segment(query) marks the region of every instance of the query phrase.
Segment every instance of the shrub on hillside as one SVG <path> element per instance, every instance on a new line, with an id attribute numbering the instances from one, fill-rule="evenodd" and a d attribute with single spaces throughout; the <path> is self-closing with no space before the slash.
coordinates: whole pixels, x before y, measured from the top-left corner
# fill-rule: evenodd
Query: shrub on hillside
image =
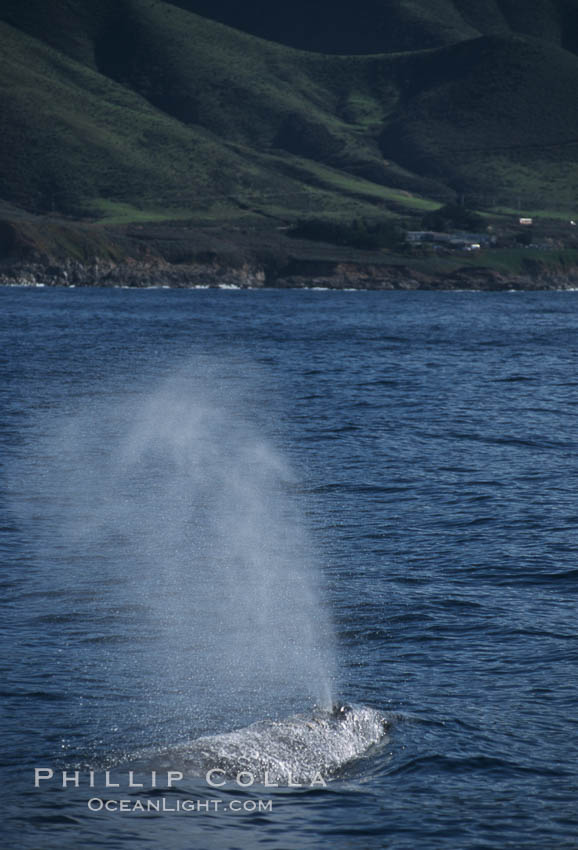
<path id="1" fill-rule="evenodd" d="M 445 232 L 454 229 L 470 231 L 480 231 L 485 229 L 485 223 L 484 219 L 480 214 L 461 205 L 457 204 L 447 204 L 437 210 L 427 213 L 422 220 L 422 224 L 425 229 L 441 232 Z"/>

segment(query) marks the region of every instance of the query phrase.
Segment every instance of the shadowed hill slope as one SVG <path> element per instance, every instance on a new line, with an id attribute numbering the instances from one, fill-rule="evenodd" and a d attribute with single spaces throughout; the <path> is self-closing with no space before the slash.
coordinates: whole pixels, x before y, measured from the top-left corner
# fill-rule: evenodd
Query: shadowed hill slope
<path id="1" fill-rule="evenodd" d="M 558 202 L 572 208 L 576 198 L 576 164 L 578 160 L 578 101 L 575 96 L 578 77 L 578 56 L 533 38 L 517 37 L 484 37 L 422 55 L 412 61 L 405 102 L 381 134 L 381 147 L 384 155 L 424 175 L 451 185 L 456 192 L 475 195 L 491 206 L 493 196 L 518 195 L 534 198 L 537 205 Z"/>
<path id="2" fill-rule="evenodd" d="M 578 0 L 499 0 L 361 0 L 355 3 L 318 0 L 313 4 L 304 0 L 281 5 L 261 0 L 241 4 L 233 0 L 169 0 L 176 5 L 258 36 L 295 47 L 324 53 L 361 54 L 414 50 L 441 46 L 486 35 L 502 35 L 519 34 L 537 37 L 574 51 L 578 42 Z"/>
<path id="3" fill-rule="evenodd" d="M 197 0 L 52 0 L 4 1 L 0 13 L 0 197 L 25 209 L 78 215 L 217 219 L 257 214 L 284 223 L 304 214 L 342 216 L 414 213 L 466 194 L 475 203 L 513 204 L 514 199 L 548 208 L 571 208 L 578 190 L 578 112 L 575 95 L 578 85 L 578 59 L 572 52 L 568 24 L 577 7 L 574 0 L 533 0 L 524 19 L 513 0 L 437 0 L 435 5 L 405 0 L 369 4 L 387 27 L 399 26 L 407 35 L 409 52 L 343 56 L 304 52 L 261 39 L 195 14 Z M 330 20 L 343 36 L 347 14 L 365 20 L 358 5 L 342 4 Z M 261 7 L 257 2 L 242 6 L 246 31 Z M 307 29 L 305 7 L 296 3 L 290 9 L 301 29 Z"/>

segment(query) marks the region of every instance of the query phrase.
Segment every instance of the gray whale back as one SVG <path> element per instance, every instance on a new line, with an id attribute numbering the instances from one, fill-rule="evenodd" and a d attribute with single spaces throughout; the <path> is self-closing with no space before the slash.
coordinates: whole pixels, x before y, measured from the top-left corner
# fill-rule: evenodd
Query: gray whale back
<path id="1" fill-rule="evenodd" d="M 297 783 L 310 784 L 315 776 L 331 778 L 349 763 L 363 756 L 368 750 L 386 739 L 389 723 L 381 713 L 369 707 L 340 705 L 330 711 L 316 710 L 310 715 L 296 715 L 280 721 L 262 721 L 232 732 L 199 738 L 180 750 L 189 771 L 204 775 L 211 771 L 221 779 L 234 779 L 241 771 L 250 774 L 255 782 L 287 784 L 288 780 Z"/>

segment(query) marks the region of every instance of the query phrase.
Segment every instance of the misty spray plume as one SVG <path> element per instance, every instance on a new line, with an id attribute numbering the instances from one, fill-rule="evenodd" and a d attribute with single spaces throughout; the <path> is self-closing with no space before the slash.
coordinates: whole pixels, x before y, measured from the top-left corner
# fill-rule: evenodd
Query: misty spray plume
<path id="1" fill-rule="evenodd" d="M 21 515 L 33 523 L 43 579 L 61 598 L 62 609 L 77 616 L 77 633 L 65 628 L 69 663 L 86 667 L 89 693 L 91 680 L 103 688 L 125 688 L 133 724 L 162 726 L 166 717 L 177 718 L 178 731 L 216 731 L 313 705 L 331 705 L 332 633 L 319 596 L 317 565 L 304 527 L 292 470 L 259 426 L 251 423 L 251 403 L 238 388 L 239 368 L 204 362 L 190 365 L 152 390 L 137 385 L 113 390 L 84 401 L 82 410 L 45 418 L 38 428 L 38 439 L 20 473 L 21 487 L 34 491 L 34 499 L 21 499 Z"/>

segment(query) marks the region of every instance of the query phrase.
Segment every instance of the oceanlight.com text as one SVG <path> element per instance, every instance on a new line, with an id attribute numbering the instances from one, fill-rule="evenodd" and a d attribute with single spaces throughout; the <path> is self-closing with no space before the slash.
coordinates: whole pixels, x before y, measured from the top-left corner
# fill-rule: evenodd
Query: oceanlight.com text
<path id="1" fill-rule="evenodd" d="M 145 800 L 117 799 L 106 799 L 96 797 L 88 800 L 87 807 L 91 812 L 130 813 L 138 814 L 151 812 L 160 813 L 183 813 L 192 814 L 229 813 L 271 813 L 273 806 L 273 800 L 233 800 L 211 799 L 205 800 L 183 799 L 150 798 Z"/>

